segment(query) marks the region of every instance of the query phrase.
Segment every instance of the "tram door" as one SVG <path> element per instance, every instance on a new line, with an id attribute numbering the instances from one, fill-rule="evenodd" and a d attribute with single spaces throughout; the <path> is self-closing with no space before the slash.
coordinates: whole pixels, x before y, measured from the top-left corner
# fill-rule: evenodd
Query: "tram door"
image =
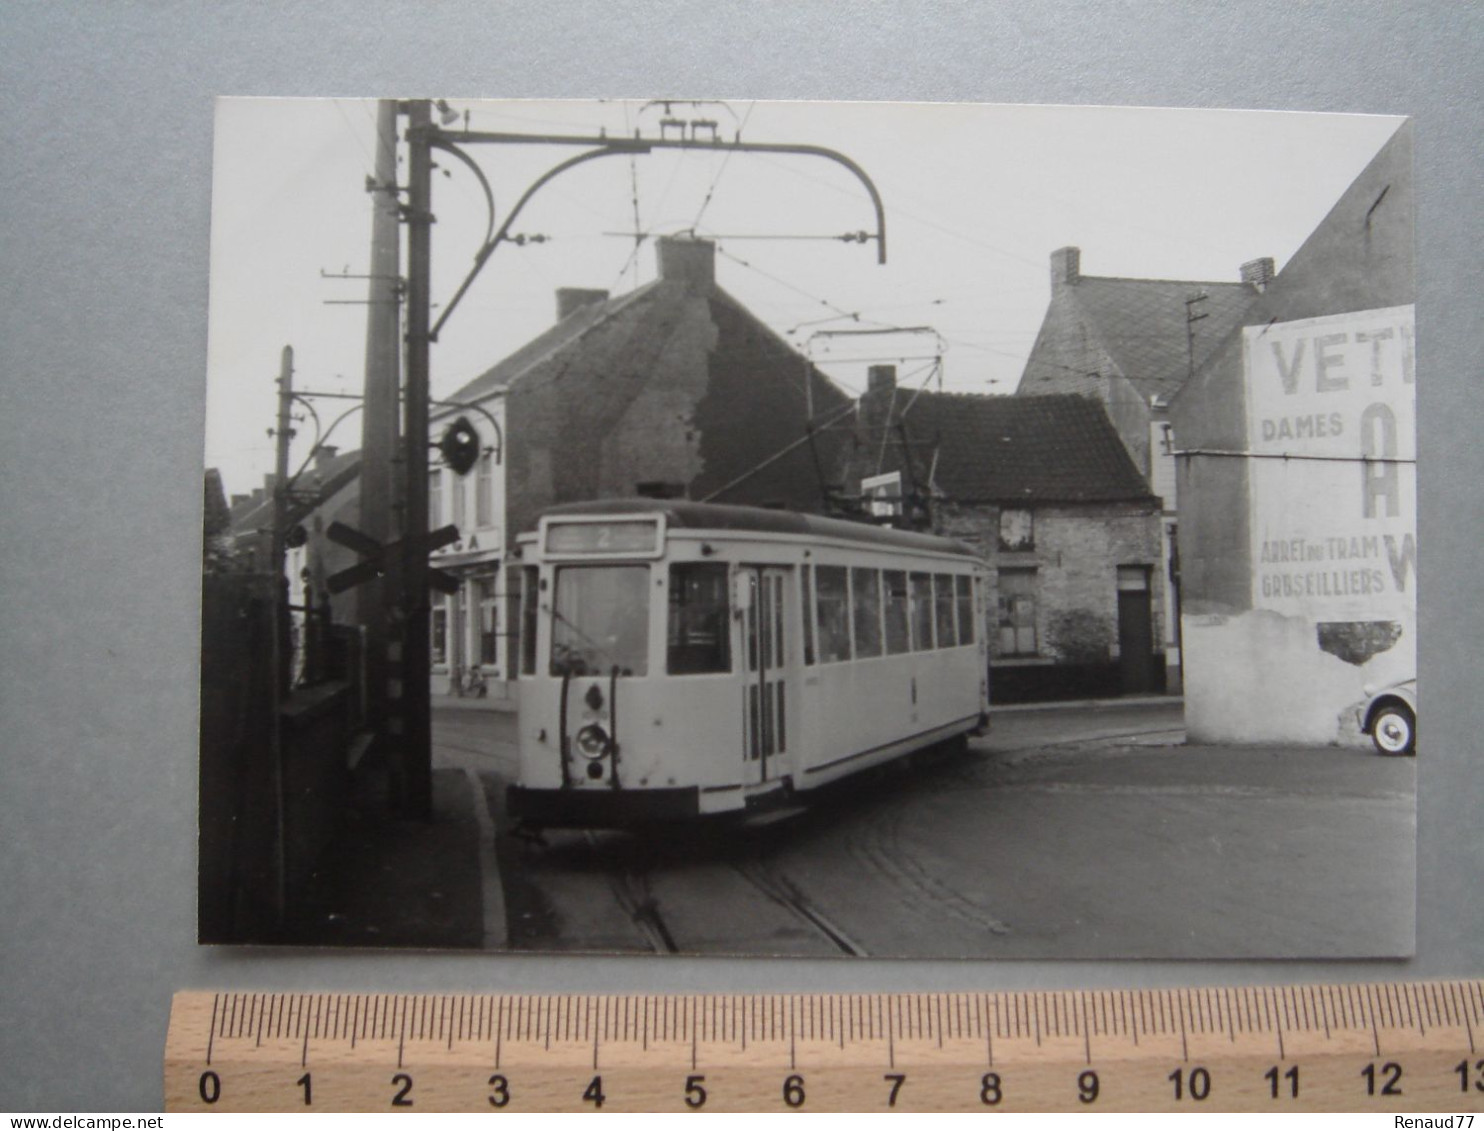
<path id="1" fill-rule="evenodd" d="M 771 761 L 787 751 L 786 657 L 788 653 L 785 625 L 789 623 L 784 610 L 786 568 L 747 567 L 739 574 L 745 591 L 744 646 L 746 665 L 743 712 L 744 754 L 748 763 L 747 782 L 762 782 L 778 775 Z"/>

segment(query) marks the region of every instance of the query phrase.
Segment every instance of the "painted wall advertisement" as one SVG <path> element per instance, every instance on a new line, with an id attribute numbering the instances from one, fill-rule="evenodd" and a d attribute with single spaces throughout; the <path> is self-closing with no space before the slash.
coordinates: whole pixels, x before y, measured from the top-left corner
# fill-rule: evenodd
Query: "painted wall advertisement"
<path id="1" fill-rule="evenodd" d="M 1246 328 L 1243 338 L 1247 391 L 1253 545 L 1253 606 L 1324 622 L 1409 620 L 1416 610 L 1416 478 L 1414 308 L 1409 305 Z"/>

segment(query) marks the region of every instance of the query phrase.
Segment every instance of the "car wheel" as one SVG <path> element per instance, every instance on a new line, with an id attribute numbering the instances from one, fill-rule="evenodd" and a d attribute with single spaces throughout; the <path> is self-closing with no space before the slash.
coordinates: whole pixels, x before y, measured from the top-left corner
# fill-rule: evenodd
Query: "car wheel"
<path id="1" fill-rule="evenodd" d="M 1372 720 L 1371 732 L 1374 745 L 1381 754 L 1391 756 L 1414 755 L 1416 737 L 1415 718 L 1411 710 L 1402 704 L 1389 704 L 1379 710 Z"/>

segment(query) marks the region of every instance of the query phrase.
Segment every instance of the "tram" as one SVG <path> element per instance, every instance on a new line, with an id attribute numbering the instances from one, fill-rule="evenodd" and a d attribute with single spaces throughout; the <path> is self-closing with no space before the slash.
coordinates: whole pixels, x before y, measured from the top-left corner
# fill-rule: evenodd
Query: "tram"
<path id="1" fill-rule="evenodd" d="M 981 730 L 988 721 L 988 657 L 985 633 L 985 565 L 969 547 L 949 539 L 842 520 L 768 509 L 642 498 L 562 505 L 543 512 L 535 532 L 519 539 L 522 568 L 519 682 L 519 769 L 507 795 L 509 815 L 523 827 L 621 827 L 794 805 L 812 790 L 904 755 Z"/>

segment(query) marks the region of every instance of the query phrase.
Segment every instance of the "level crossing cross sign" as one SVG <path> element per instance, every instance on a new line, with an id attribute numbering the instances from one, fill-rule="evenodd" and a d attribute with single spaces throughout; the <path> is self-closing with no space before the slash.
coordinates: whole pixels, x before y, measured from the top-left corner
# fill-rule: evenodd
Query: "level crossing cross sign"
<path id="1" fill-rule="evenodd" d="M 417 546 L 424 555 L 456 541 L 460 538 L 458 527 L 450 524 L 428 533 L 383 544 L 371 537 L 336 520 L 327 528 L 326 534 L 329 539 L 362 555 L 362 561 L 327 578 L 326 585 L 331 594 L 337 594 L 374 578 L 392 576 L 399 572 L 403 554 L 409 543 Z M 455 576 L 430 565 L 427 570 L 429 586 L 441 592 L 451 594 L 459 591 L 460 583 Z"/>

